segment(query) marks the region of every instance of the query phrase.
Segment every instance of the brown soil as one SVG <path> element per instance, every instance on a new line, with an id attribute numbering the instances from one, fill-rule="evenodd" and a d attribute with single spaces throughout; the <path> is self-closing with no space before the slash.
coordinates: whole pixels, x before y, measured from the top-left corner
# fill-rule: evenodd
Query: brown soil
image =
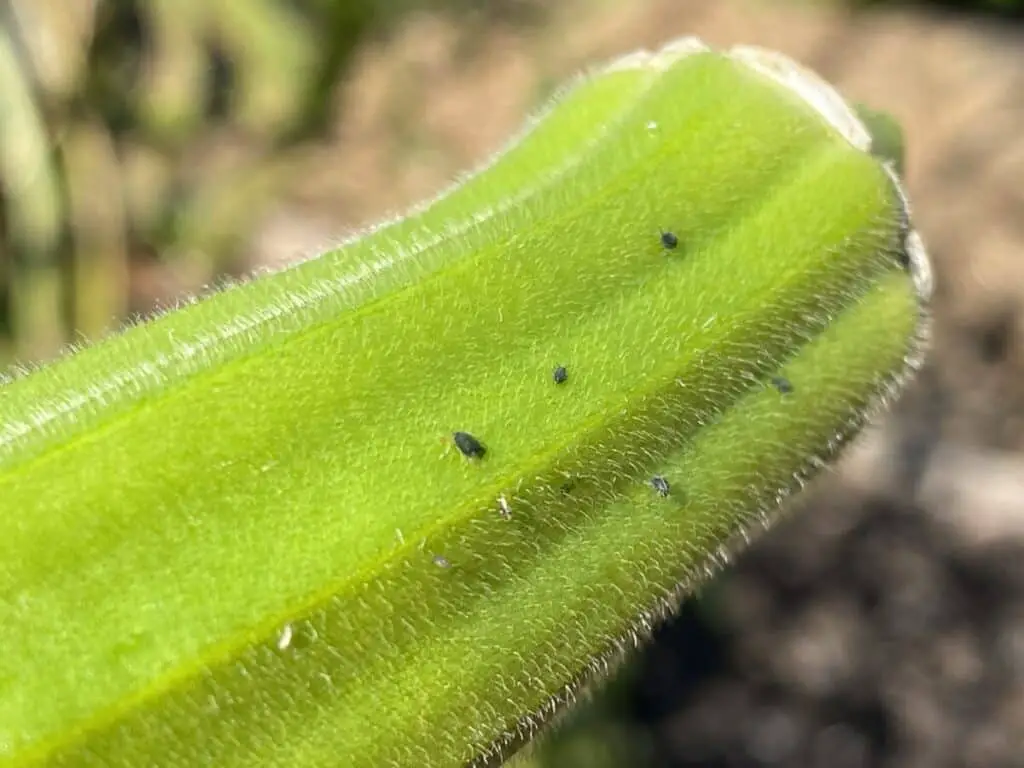
<path id="1" fill-rule="evenodd" d="M 417 20 L 387 46 L 367 51 L 345 93 L 335 141 L 311 152 L 298 180 L 251 246 L 254 263 L 272 263 L 334 239 L 348 229 L 420 199 L 499 146 L 546 89 L 579 67 L 641 46 L 655 47 L 672 37 L 693 33 L 716 45 L 751 42 L 785 51 L 816 69 L 852 98 L 896 114 L 908 135 L 908 177 L 917 223 L 933 256 L 937 281 L 933 351 L 927 368 L 891 415 L 870 432 L 836 470 L 802 498 L 797 511 L 743 555 L 702 607 L 690 604 L 645 656 L 631 702 L 634 724 L 654 738 L 656 765 L 759 766 L 1024 766 L 1024 372 L 1024 31 L 949 18 L 887 12 L 855 17 L 817 5 L 781 5 L 730 0 L 580 0 L 558 4 L 544 26 L 526 31 L 500 28 L 470 37 L 428 17 Z"/>

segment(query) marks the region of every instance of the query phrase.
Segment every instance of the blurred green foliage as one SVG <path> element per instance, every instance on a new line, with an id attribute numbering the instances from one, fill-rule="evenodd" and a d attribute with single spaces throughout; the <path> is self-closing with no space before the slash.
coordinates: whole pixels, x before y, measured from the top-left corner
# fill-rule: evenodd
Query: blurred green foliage
<path id="1" fill-rule="evenodd" d="M 460 20 L 528 19 L 539 6 L 532 0 L 79 0 L 0 0 L 0 365 L 12 359 L 28 363 L 54 356 L 67 342 L 98 337 L 150 306 L 133 306 L 131 286 L 164 263 L 182 264 L 203 283 L 243 269 L 236 263 L 242 238 L 272 199 L 298 148 L 326 136 L 335 117 L 337 88 L 357 48 L 415 10 L 455 12 Z"/>

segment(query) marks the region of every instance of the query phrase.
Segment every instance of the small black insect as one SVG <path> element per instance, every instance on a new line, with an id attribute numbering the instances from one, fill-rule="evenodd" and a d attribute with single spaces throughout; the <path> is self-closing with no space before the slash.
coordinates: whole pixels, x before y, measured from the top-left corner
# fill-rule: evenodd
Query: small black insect
<path id="1" fill-rule="evenodd" d="M 486 448 L 473 436 L 466 432 L 458 431 L 453 433 L 453 439 L 455 444 L 463 455 L 469 458 L 482 458 L 486 452 Z"/>
<path id="2" fill-rule="evenodd" d="M 670 492 L 670 486 L 667 480 L 663 476 L 657 475 L 650 480 L 651 487 L 662 497 L 667 497 Z"/>
<path id="3" fill-rule="evenodd" d="M 567 380 L 568 376 L 567 369 L 563 366 L 559 365 L 554 369 L 553 374 L 553 379 L 556 384 L 562 384 Z"/>
<path id="4" fill-rule="evenodd" d="M 772 378 L 771 382 L 780 393 L 785 394 L 790 394 L 793 390 L 793 385 L 786 377 L 777 376 Z"/>
<path id="5" fill-rule="evenodd" d="M 661 236 L 661 242 L 664 248 L 671 250 L 676 248 L 678 245 L 678 238 L 674 233 L 666 231 L 662 231 Z"/>

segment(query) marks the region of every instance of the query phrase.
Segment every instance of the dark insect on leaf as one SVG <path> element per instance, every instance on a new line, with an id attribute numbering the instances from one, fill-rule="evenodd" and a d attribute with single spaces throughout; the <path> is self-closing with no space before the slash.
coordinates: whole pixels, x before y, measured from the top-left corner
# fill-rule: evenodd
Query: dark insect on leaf
<path id="1" fill-rule="evenodd" d="M 458 431 L 453 433 L 453 439 L 455 444 L 463 455 L 469 458 L 482 458 L 487 451 L 478 439 L 466 432 Z"/>
<path id="2" fill-rule="evenodd" d="M 773 385 L 778 391 L 784 394 L 790 394 L 793 390 L 793 385 L 786 377 L 776 376 L 771 381 Z"/>
<path id="3" fill-rule="evenodd" d="M 675 249 L 678 245 L 678 237 L 672 232 L 663 231 L 661 234 L 661 242 L 664 248 L 669 249 Z"/>
<path id="4" fill-rule="evenodd" d="M 553 372 L 553 379 L 556 384 L 562 384 L 567 380 L 568 376 L 567 369 L 563 366 L 557 366 Z"/>
<path id="5" fill-rule="evenodd" d="M 666 498 L 670 492 L 670 486 L 667 480 L 662 476 L 658 475 L 653 477 L 650 482 L 650 484 L 659 495 Z"/>

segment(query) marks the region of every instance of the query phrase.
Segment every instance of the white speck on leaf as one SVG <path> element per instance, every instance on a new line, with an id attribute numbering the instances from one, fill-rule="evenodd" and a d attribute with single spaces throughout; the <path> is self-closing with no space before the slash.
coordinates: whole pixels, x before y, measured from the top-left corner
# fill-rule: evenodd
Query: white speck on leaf
<path id="1" fill-rule="evenodd" d="M 293 630 L 291 624 L 285 624 L 278 638 L 277 644 L 277 648 L 282 651 L 286 650 L 289 647 L 293 637 Z"/>

